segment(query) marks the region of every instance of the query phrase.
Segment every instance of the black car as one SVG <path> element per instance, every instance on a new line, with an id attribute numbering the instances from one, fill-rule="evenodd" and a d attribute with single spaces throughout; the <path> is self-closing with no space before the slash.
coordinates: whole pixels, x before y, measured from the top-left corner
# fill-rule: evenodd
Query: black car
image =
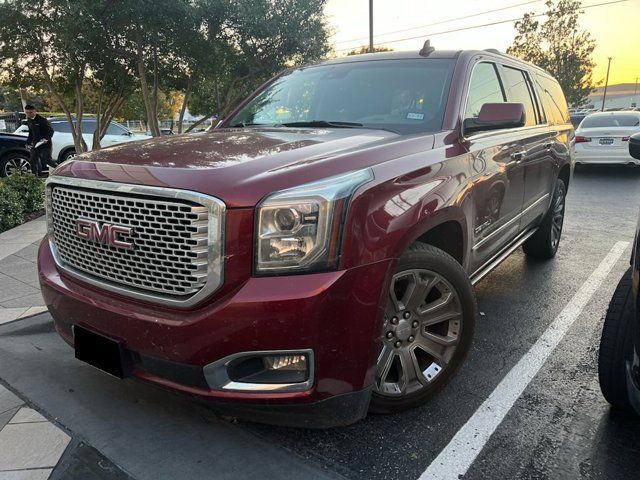
<path id="1" fill-rule="evenodd" d="M 638 303 L 639 299 L 640 267 L 640 219 L 639 219 L 632 252 L 631 265 L 620 281 L 611 300 L 606 316 L 600 345 L 599 362 L 599 379 L 602 392 L 606 400 L 616 407 L 628 410 L 634 409 L 640 416 L 640 309 Z M 640 133 L 630 137 L 629 148 L 632 157 L 640 160 Z"/>
<path id="2" fill-rule="evenodd" d="M 29 152 L 26 147 L 26 143 L 27 137 L 8 133 L 0 133 L 0 177 L 8 176 L 17 171 L 30 172 L 31 168 L 29 162 Z"/>

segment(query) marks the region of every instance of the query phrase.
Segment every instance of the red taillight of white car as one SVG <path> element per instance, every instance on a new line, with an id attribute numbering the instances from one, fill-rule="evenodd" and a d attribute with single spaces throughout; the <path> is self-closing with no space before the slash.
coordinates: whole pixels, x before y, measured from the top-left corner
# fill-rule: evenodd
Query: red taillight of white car
<path id="1" fill-rule="evenodd" d="M 626 137 L 622 137 L 622 141 L 624 142 L 628 142 L 630 139 L 630 137 L 628 136 L 624 136 Z"/>
<path id="2" fill-rule="evenodd" d="M 589 137 L 580 136 L 576 136 L 575 139 L 575 143 L 584 143 L 591 142 L 592 139 Z"/>

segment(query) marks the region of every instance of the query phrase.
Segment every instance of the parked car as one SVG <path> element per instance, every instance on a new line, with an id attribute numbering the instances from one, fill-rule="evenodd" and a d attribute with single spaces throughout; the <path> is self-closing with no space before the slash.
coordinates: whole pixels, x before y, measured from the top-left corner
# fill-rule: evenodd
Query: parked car
<path id="1" fill-rule="evenodd" d="M 600 387 L 605 399 L 615 407 L 627 410 L 634 410 L 640 416 L 640 311 L 638 307 L 640 276 L 640 217 L 639 219 L 632 251 L 631 265 L 620 280 L 611 300 L 605 319 L 600 345 L 598 366 Z M 629 147 L 630 154 L 636 159 L 640 160 L 640 133 L 631 136 Z"/>
<path id="2" fill-rule="evenodd" d="M 570 120 L 575 129 L 577 129 L 582 121 L 588 114 L 586 113 L 572 113 L 574 114 L 570 114 Z"/>
<path id="3" fill-rule="evenodd" d="M 66 118 L 48 118 L 55 132 L 52 141 L 52 157 L 59 162 L 63 162 L 75 156 L 75 146 L 69 124 Z M 101 142 L 101 147 L 106 147 L 123 143 L 151 138 L 149 135 L 134 134 L 119 123 L 112 121 L 107 129 L 106 133 Z M 83 137 L 89 150 L 92 150 L 93 134 L 96 128 L 96 119 L 89 117 L 83 119 L 82 125 Z M 28 136 L 28 127 L 26 124 L 20 126 L 14 133 L 25 136 Z"/>
<path id="4" fill-rule="evenodd" d="M 25 172 L 30 172 L 31 168 L 29 162 L 30 153 L 26 147 L 26 139 L 24 136 L 7 133 L 0 133 L 0 177 L 8 176 L 18 171 Z"/>
<path id="5" fill-rule="evenodd" d="M 639 165 L 640 161 L 634 158 L 629 153 L 628 146 L 629 136 L 640 131 L 640 112 L 630 111 L 614 111 L 593 113 L 587 116 L 581 123 L 575 134 L 575 142 L 576 162 L 582 164 L 616 164 Z"/>
<path id="6" fill-rule="evenodd" d="M 48 235 L 39 248 L 38 263 L 43 296 L 60 335 L 75 348 L 76 357 L 119 377 L 132 376 L 203 398 L 228 413 L 287 425 L 325 427 L 351 423 L 371 412 L 392 413 L 421 405 L 436 394 L 456 372 L 471 346 L 477 309 L 472 286 L 521 245 L 528 256 L 550 260 L 559 248 L 566 195 L 571 182 L 573 130 L 561 86 L 547 71 L 494 51 L 435 51 L 427 45 L 420 53 L 392 52 L 348 57 L 283 72 L 248 98 L 217 129 L 201 135 L 168 137 L 84 154 L 59 167 L 47 183 Z"/>

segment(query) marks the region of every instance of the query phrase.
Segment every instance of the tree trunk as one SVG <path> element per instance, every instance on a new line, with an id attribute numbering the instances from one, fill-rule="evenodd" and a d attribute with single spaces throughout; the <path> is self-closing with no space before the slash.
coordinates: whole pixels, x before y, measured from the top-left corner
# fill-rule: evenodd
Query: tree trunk
<path id="1" fill-rule="evenodd" d="M 187 88 L 186 88 L 178 120 L 177 133 L 181 134 L 183 130 L 183 123 L 184 117 L 187 107 L 188 102 L 191 92 L 192 84 L 193 80 L 191 76 L 190 76 L 187 83 Z"/>
<path id="2" fill-rule="evenodd" d="M 21 103 L 24 111 L 24 107 L 27 105 L 28 101 L 27 89 L 22 87 L 20 87 L 19 90 L 21 101 Z"/>
<path id="3" fill-rule="evenodd" d="M 141 88 L 146 112 L 148 129 L 149 129 L 152 136 L 156 137 L 160 136 L 160 133 L 157 121 L 157 117 L 154 117 L 150 95 L 149 96 L 148 84 L 146 76 L 146 69 L 141 45 L 138 45 L 137 62 L 138 73 L 140 78 Z"/>

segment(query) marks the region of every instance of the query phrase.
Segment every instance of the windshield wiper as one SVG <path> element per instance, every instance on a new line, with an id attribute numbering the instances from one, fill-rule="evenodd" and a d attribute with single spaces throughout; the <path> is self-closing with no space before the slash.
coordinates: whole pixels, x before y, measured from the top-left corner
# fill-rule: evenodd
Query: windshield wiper
<path id="1" fill-rule="evenodd" d="M 230 126 L 230 128 L 242 128 L 250 126 L 269 126 L 269 124 L 259 123 L 245 122 L 241 122 Z"/>
<path id="2" fill-rule="evenodd" d="M 290 122 L 279 124 L 279 125 L 287 127 L 316 127 L 323 128 L 321 127 L 336 128 L 361 128 L 375 130 L 382 130 L 398 134 L 397 131 L 387 128 L 375 126 L 370 126 L 355 122 L 337 121 L 313 120 L 309 121 Z"/>
<path id="3" fill-rule="evenodd" d="M 361 128 L 365 126 L 361 123 L 351 122 L 336 121 L 314 120 L 309 121 L 302 121 L 282 123 L 283 126 L 288 127 L 322 127 L 345 128 Z"/>

